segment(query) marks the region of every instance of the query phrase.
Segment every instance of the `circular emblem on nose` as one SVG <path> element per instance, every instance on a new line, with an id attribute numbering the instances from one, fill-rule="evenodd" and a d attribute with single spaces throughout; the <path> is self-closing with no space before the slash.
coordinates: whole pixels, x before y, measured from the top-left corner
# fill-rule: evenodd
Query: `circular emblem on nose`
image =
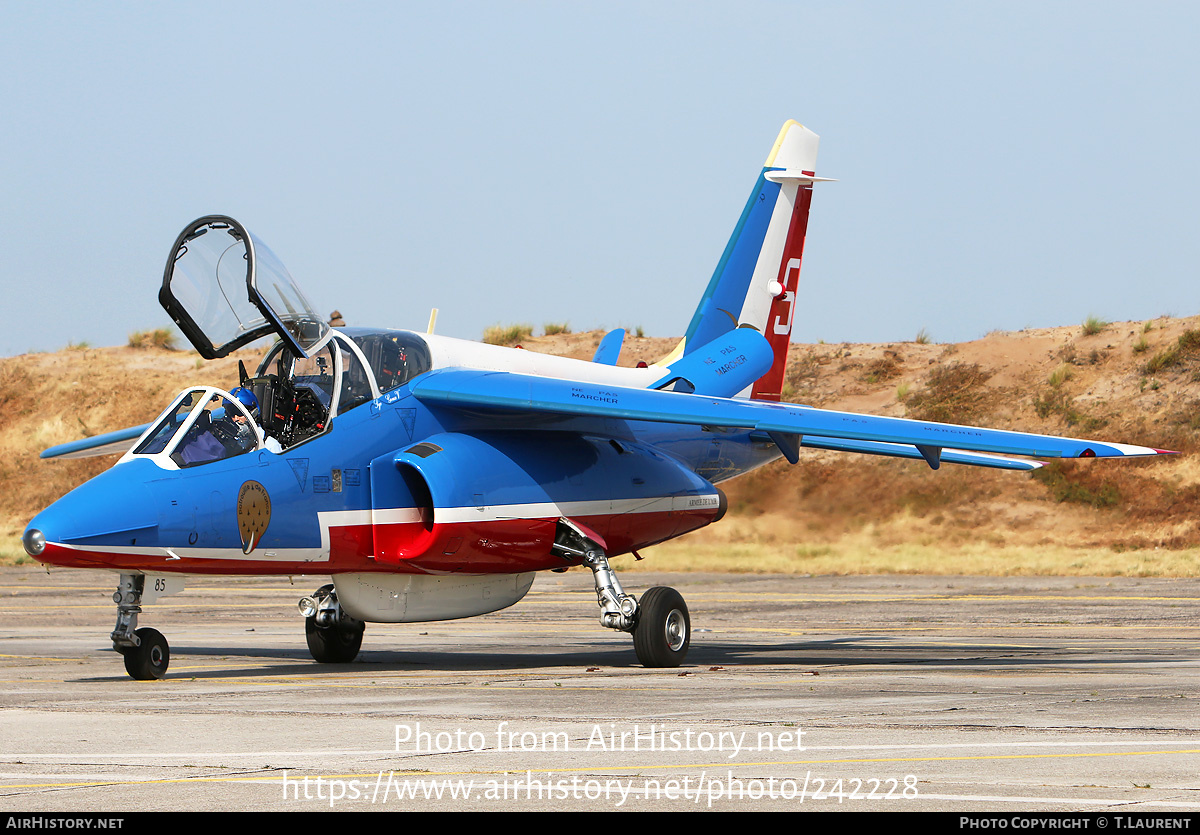
<path id="1" fill-rule="evenodd" d="M 250 554 L 254 549 L 267 529 L 271 515 L 271 502 L 265 487 L 256 481 L 246 481 L 239 491 L 237 506 L 237 518 L 244 554 Z"/>

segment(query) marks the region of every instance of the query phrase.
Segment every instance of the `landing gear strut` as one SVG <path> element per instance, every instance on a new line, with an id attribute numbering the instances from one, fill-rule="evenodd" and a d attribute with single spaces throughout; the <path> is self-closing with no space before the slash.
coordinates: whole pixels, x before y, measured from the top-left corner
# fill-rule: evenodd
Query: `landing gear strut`
<path id="1" fill-rule="evenodd" d="M 600 623 L 605 627 L 632 633 L 636 655 L 640 663 L 647 668 L 677 667 L 685 660 L 690 644 L 690 618 L 686 604 L 678 591 L 668 587 L 653 587 L 644 594 L 641 601 L 626 593 L 610 566 L 603 548 L 588 532 L 566 518 L 560 518 L 554 549 L 560 556 L 582 558 L 582 563 L 593 571 L 598 603 L 601 609 Z"/>
<path id="2" fill-rule="evenodd" d="M 117 591 L 112 596 L 119 609 L 116 626 L 110 636 L 115 650 L 123 655 L 126 672 L 136 680 L 151 680 L 163 678 L 168 668 L 170 655 L 168 642 L 160 632 L 151 628 L 137 628 L 137 619 L 142 610 L 141 601 L 145 579 L 144 575 L 122 574 Z"/>
<path id="3" fill-rule="evenodd" d="M 301 613 L 305 616 L 305 631 L 308 647 L 314 659 L 320 663 L 349 663 L 356 658 L 360 650 L 366 625 L 346 613 L 340 606 L 334 585 L 328 584 L 317 590 L 312 596 L 301 599 L 298 605 Z"/>

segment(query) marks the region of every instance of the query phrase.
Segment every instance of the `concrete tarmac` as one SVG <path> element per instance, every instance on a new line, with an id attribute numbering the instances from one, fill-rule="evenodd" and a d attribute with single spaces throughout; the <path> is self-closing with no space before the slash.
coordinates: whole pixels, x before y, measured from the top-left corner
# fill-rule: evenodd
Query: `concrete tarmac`
<path id="1" fill-rule="evenodd" d="M 658 583 L 679 589 L 691 609 L 693 644 L 684 668 L 652 671 L 638 666 L 629 636 L 601 628 L 589 571 L 541 575 L 524 601 L 503 612 L 468 620 L 410 625 L 368 625 L 361 656 L 351 665 L 319 665 L 308 654 L 295 602 L 328 578 L 189 578 L 187 590 L 146 607 L 138 624 L 163 631 L 171 645 L 171 666 L 164 681 L 134 682 L 110 647 L 115 574 L 11 567 L 0 571 L 10 624 L 0 637 L 0 805 L 6 811 L 287 810 L 905 810 L 1160 812 L 1194 815 L 1200 808 L 1200 580 L 1048 578 L 816 577 L 624 574 L 623 581 L 635 595 Z"/>

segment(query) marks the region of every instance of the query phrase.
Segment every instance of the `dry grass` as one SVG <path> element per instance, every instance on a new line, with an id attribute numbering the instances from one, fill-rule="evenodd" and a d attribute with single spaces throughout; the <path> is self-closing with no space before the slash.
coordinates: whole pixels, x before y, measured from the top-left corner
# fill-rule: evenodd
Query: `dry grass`
<path id="1" fill-rule="evenodd" d="M 736 545 L 731 547 L 687 537 L 643 550 L 640 563 L 627 556 L 613 560 L 613 567 L 621 572 L 656 571 L 682 572 L 695 571 L 765 574 L 838 575 L 873 574 L 920 574 L 924 575 L 1180 577 L 1200 576 L 1200 551 L 1131 550 L 1119 552 L 1106 548 L 1078 548 L 1066 545 L 1049 546 L 973 544 L 946 547 L 933 543 L 913 542 L 883 545 L 852 537 L 829 545 L 817 546 L 789 543 Z"/>
<path id="2" fill-rule="evenodd" d="M 1049 384 L 1055 388 L 1060 387 L 1063 383 L 1072 378 L 1073 374 L 1070 364 L 1065 363 L 1061 363 L 1051 374 L 1048 379 Z"/>
<path id="3" fill-rule="evenodd" d="M 885 352 L 882 358 L 869 362 L 863 370 L 863 380 L 871 385 L 893 379 L 901 375 L 902 369 L 897 353 L 889 350 Z"/>
<path id="4" fill-rule="evenodd" d="M 528 324 L 515 324 L 506 326 L 502 325 L 497 325 L 486 328 L 483 333 L 483 341 L 488 344 L 510 346 L 532 337 L 533 326 Z"/>
<path id="5" fill-rule="evenodd" d="M 1065 470 L 1061 463 L 1053 463 L 1031 473 L 1034 479 L 1047 486 L 1053 499 L 1058 502 L 1074 502 L 1097 508 L 1113 508 L 1121 504 L 1121 496 L 1119 488 L 1110 481 L 1102 481 L 1097 484 L 1090 484 L 1084 479 L 1077 477 L 1078 471 Z"/>
<path id="6" fill-rule="evenodd" d="M 917 419 L 953 423 L 970 423 L 990 411 L 992 398 L 983 386 L 992 375 L 976 363 L 954 363 L 938 367 L 930 373 L 923 390 L 910 394 L 906 401 L 909 416 Z"/>
<path id="7" fill-rule="evenodd" d="M 543 327 L 543 332 L 545 336 L 551 336 L 571 333 L 571 329 L 568 322 L 560 323 L 546 323 Z"/>
<path id="8" fill-rule="evenodd" d="M 176 350 L 176 335 L 169 329 L 163 328 L 146 331 L 134 331 L 129 335 L 128 346 L 137 349 L 143 349 Z"/>
<path id="9" fill-rule="evenodd" d="M 1082 331 L 1085 336 L 1089 336 L 1099 334 L 1108 327 L 1111 323 L 1101 318 L 1094 315 L 1089 315 L 1082 324 Z"/>
<path id="10" fill-rule="evenodd" d="M 1145 367 L 1145 374 L 1155 374 L 1196 358 L 1200 351 L 1200 331 L 1189 329 L 1179 336 L 1175 345 L 1157 354 L 1148 361 Z"/>

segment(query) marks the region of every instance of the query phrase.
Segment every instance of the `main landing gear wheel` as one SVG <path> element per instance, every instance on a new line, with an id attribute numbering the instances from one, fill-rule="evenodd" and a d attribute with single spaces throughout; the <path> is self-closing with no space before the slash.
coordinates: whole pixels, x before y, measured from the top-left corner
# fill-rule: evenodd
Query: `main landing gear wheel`
<path id="1" fill-rule="evenodd" d="M 642 665 L 648 668 L 677 667 L 684 661 L 690 645 L 690 618 L 684 598 L 674 589 L 667 587 L 653 587 L 643 594 L 639 602 L 637 620 L 633 633 L 635 652 Z"/>
<path id="2" fill-rule="evenodd" d="M 324 628 L 317 625 L 315 617 L 307 617 L 305 621 L 306 638 L 309 650 L 315 660 L 320 663 L 350 663 L 357 657 L 363 640 L 365 625 L 361 624 L 356 628 L 347 629 L 337 625 Z"/>
<path id="3" fill-rule="evenodd" d="M 150 680 L 161 679 L 165 676 L 169 663 L 170 654 L 168 642 L 162 634 L 153 628 L 139 628 L 135 633 L 139 641 L 138 646 L 127 646 L 119 648 L 124 658 L 124 663 L 128 674 L 135 680 Z"/>
<path id="4" fill-rule="evenodd" d="M 307 645 L 313 658 L 320 663 L 350 663 L 356 658 L 360 650 L 366 625 L 341 609 L 334 584 L 327 584 L 316 591 L 312 596 L 301 599 L 299 609 L 305 617 L 305 629 Z"/>

